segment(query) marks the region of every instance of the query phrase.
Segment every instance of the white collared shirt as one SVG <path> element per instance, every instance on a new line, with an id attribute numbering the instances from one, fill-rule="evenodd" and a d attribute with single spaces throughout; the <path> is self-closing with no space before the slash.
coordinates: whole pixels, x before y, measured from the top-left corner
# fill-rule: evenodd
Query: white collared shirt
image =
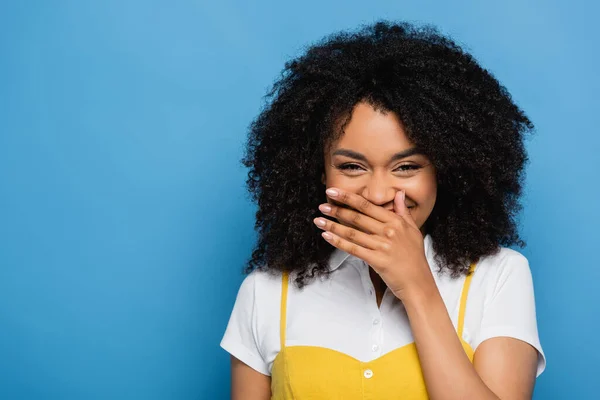
<path id="1" fill-rule="evenodd" d="M 347 354 L 359 360 L 367 362 L 414 341 L 407 315 L 402 303 L 388 289 L 384 294 L 380 307 L 377 306 L 374 287 L 370 278 L 368 265 L 360 259 L 336 248 L 330 257 L 329 266 L 333 271 L 329 278 L 316 279 L 300 290 L 291 282 L 288 290 L 286 346 L 307 345 L 330 348 Z M 475 350 L 484 340 L 499 336 L 513 337 L 531 344 L 538 352 L 537 377 L 545 370 L 546 360 L 538 335 L 532 277 L 528 261 L 522 254 L 502 246 L 497 254 L 481 258 L 474 273 L 468 295 L 465 316 L 463 338 Z M 220 344 L 222 348 L 260 373 L 270 376 L 273 362 L 280 349 L 280 324 L 281 276 L 255 270 L 245 278 L 241 285 L 224 335 Z M 431 238 L 428 234 L 424 240 L 426 256 L 441 295 L 456 330 L 461 292 L 465 276 L 453 280 L 447 272 L 439 273 L 434 257 Z"/>

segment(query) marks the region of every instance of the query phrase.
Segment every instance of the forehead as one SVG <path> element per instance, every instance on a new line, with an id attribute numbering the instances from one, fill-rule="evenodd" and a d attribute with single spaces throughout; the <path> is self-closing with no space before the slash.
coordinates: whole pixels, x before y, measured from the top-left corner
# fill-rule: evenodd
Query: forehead
<path id="1" fill-rule="evenodd" d="M 370 104 L 364 103 L 358 103 L 353 110 L 350 120 L 345 127 L 342 135 L 333 145 L 332 150 L 339 148 L 347 148 L 361 152 L 369 156 L 383 156 L 410 148 L 414 146 L 406 134 L 404 127 L 401 121 L 395 113 L 376 110 Z"/>

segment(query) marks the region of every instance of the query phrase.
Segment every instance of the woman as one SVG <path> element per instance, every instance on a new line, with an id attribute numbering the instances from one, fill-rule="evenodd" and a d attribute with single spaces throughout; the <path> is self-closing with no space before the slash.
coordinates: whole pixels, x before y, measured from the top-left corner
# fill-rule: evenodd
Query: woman
<path id="1" fill-rule="evenodd" d="M 232 357 L 232 399 L 530 399 L 536 378 L 545 369 L 545 357 L 538 337 L 532 279 L 527 259 L 508 245 L 524 245 L 516 226 L 526 154 L 522 139 L 534 126 L 494 77 L 451 40 L 430 27 L 380 22 L 356 32 L 337 33 L 310 47 L 304 55 L 287 63 L 282 78 L 274 85 L 269 102 L 252 125 L 244 164 L 251 169 L 246 183 L 258 206 L 256 225 L 259 236 L 221 345 Z"/>

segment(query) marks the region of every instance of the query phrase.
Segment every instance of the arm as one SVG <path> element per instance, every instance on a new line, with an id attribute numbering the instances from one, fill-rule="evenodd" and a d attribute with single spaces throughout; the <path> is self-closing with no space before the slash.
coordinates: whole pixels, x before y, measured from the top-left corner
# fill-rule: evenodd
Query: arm
<path id="1" fill-rule="evenodd" d="M 432 284 L 426 289 L 420 289 L 410 296 L 405 297 L 404 302 L 413 332 L 427 389 L 431 398 L 448 400 L 455 399 L 531 399 L 535 381 L 537 361 L 537 350 L 527 343 L 510 337 L 499 337 L 488 339 L 476 348 L 473 366 L 470 362 L 460 342 L 442 299 L 432 277 Z"/>
<path id="2" fill-rule="evenodd" d="M 252 273 L 244 279 L 240 287 L 225 333 L 220 346 L 230 354 L 231 372 L 231 400 L 269 400 L 271 395 L 269 370 L 268 362 L 264 360 L 258 338 L 263 334 L 260 328 L 261 324 L 257 322 L 258 311 L 256 295 L 258 282 L 256 273 Z"/>
<path id="3" fill-rule="evenodd" d="M 233 356 L 231 356 L 231 400 L 269 400 L 271 397 L 271 390 L 270 385 L 271 381 L 270 377 L 261 373 L 256 371 Z"/>
<path id="4" fill-rule="evenodd" d="M 358 229 L 316 217 L 315 224 L 326 232 L 321 235 L 332 245 L 364 260 L 378 273 L 392 292 L 403 302 L 409 318 L 429 395 L 434 399 L 513 399 L 530 398 L 533 390 L 537 350 L 543 355 L 538 341 L 531 274 L 525 257 L 507 249 L 501 262 L 499 276 L 490 292 L 490 300 L 486 306 L 475 346 L 477 350 L 472 365 L 463 349 L 439 292 L 426 258 L 422 234 L 405 205 L 404 191 L 397 192 L 394 201 L 394 213 L 374 204 L 361 196 L 329 187 L 326 194 L 345 204 L 352 209 L 325 204 L 320 206 L 321 211 L 341 221 L 352 222 Z"/>

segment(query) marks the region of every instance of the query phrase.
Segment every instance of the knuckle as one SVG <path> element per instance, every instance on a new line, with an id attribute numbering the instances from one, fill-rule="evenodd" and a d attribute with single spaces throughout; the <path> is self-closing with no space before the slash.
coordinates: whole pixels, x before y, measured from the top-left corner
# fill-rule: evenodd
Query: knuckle
<path id="1" fill-rule="evenodd" d="M 391 246 L 389 242 L 380 242 L 379 246 L 379 250 L 384 251 L 389 251 L 391 248 Z"/>
<path id="2" fill-rule="evenodd" d="M 358 246 L 354 244 L 353 244 L 349 246 L 348 254 L 349 253 L 353 255 L 356 256 L 358 251 Z"/>
<path id="3" fill-rule="evenodd" d="M 398 230 L 397 232 L 397 228 L 393 227 L 386 227 L 385 230 L 385 234 L 388 238 L 392 238 L 396 236 L 397 236 Z"/>
<path id="4" fill-rule="evenodd" d="M 339 207 L 333 207 L 332 212 L 329 214 L 332 215 L 334 217 L 339 219 L 339 217 L 341 213 L 341 208 Z"/>
<path id="5" fill-rule="evenodd" d="M 351 240 L 355 239 L 357 233 L 356 230 L 352 229 L 348 229 L 347 231 L 347 235 L 346 235 L 349 240 Z"/>
<path id="6" fill-rule="evenodd" d="M 357 224 L 361 218 L 361 214 L 357 212 L 353 212 L 352 217 L 351 219 L 352 223 Z"/>
<path id="7" fill-rule="evenodd" d="M 362 211 L 367 210 L 370 206 L 371 203 L 366 199 L 362 198 L 359 202 L 358 205 L 358 209 Z"/>
<path id="8" fill-rule="evenodd" d="M 346 192 L 342 192 L 340 197 L 341 201 L 342 201 L 347 204 L 350 198 L 349 194 Z"/>

